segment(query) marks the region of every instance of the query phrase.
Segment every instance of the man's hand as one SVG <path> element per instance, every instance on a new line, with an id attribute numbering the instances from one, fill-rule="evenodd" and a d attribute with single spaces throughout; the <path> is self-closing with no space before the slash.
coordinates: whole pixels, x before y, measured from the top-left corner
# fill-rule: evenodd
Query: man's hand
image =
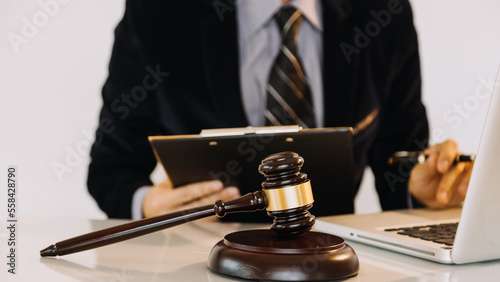
<path id="1" fill-rule="evenodd" d="M 151 217 L 172 212 L 215 203 L 218 200 L 227 201 L 240 196 L 239 190 L 235 187 L 230 187 L 224 188 L 222 183 L 218 180 L 199 182 L 190 184 L 180 187 L 174 189 L 170 181 L 167 180 L 157 185 L 154 185 L 146 195 L 143 202 L 143 213 L 144 217 Z"/>
<path id="2" fill-rule="evenodd" d="M 439 208 L 459 205 L 464 200 L 473 166 L 472 162 L 464 162 L 453 164 L 454 159 L 459 152 L 457 150 L 457 145 L 455 141 L 449 140 L 442 143 L 430 147 L 424 151 L 429 156 L 425 162 L 421 164 L 417 164 L 412 170 L 409 181 L 409 189 L 412 195 L 423 204 L 433 208 Z"/>

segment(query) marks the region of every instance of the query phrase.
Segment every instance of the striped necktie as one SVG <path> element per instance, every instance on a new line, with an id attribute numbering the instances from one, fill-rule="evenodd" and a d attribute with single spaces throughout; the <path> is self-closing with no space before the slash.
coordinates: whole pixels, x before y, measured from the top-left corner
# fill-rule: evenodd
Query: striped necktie
<path id="1" fill-rule="evenodd" d="M 297 45 L 296 41 L 299 27 L 303 17 L 300 11 L 292 7 L 283 7 L 275 16 L 281 35 L 281 45 L 280 50 L 271 70 L 267 86 L 266 85 L 267 102 L 266 109 L 264 114 L 266 118 L 266 125 L 289 125 L 296 124 L 304 128 L 310 128 L 315 127 L 314 109 L 313 109 L 310 90 L 306 76 L 298 56 Z"/>

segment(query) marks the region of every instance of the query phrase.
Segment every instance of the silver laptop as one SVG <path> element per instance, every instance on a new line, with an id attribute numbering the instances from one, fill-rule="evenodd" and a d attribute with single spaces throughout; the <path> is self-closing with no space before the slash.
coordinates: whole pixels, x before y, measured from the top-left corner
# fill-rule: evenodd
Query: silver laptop
<path id="1" fill-rule="evenodd" d="M 343 238 L 443 263 L 454 264 L 460 264 L 490 260 L 500 259 L 500 70 L 497 75 L 487 114 L 466 197 L 462 208 L 439 210 L 421 209 L 390 211 L 376 214 L 331 216 L 318 218 L 315 225 L 315 230 L 337 235 Z M 434 236 L 434 228 L 444 229 L 445 233 L 441 239 Z M 456 227 L 455 235 L 452 230 Z"/>

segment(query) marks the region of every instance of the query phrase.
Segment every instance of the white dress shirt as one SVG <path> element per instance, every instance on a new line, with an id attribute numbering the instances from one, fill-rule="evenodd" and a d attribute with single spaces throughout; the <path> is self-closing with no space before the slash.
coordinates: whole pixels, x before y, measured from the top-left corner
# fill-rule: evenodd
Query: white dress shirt
<path id="1" fill-rule="evenodd" d="M 280 50 L 280 41 L 279 28 L 273 17 L 283 5 L 291 5 L 301 11 L 304 17 L 298 33 L 298 50 L 311 90 L 317 128 L 323 126 L 323 104 L 322 63 L 323 54 L 322 41 L 322 9 L 320 1 L 312 0 L 297 0 L 284 4 L 277 0 L 238 0 L 236 4 L 238 32 L 240 76 L 241 93 L 245 112 L 251 126 L 261 126 L 265 125 L 264 111 L 266 106 L 266 86 L 272 65 Z"/>

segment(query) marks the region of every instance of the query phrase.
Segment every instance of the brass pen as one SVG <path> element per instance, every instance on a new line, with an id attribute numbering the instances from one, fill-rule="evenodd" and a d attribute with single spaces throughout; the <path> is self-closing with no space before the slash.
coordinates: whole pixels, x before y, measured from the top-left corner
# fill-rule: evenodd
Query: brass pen
<path id="1" fill-rule="evenodd" d="M 388 160 L 388 165 L 395 165 L 401 163 L 420 164 L 424 162 L 430 156 L 422 151 L 398 151 L 393 154 Z M 454 158 L 453 164 L 460 162 L 471 162 L 475 160 L 475 155 L 467 155 L 459 154 Z"/>

